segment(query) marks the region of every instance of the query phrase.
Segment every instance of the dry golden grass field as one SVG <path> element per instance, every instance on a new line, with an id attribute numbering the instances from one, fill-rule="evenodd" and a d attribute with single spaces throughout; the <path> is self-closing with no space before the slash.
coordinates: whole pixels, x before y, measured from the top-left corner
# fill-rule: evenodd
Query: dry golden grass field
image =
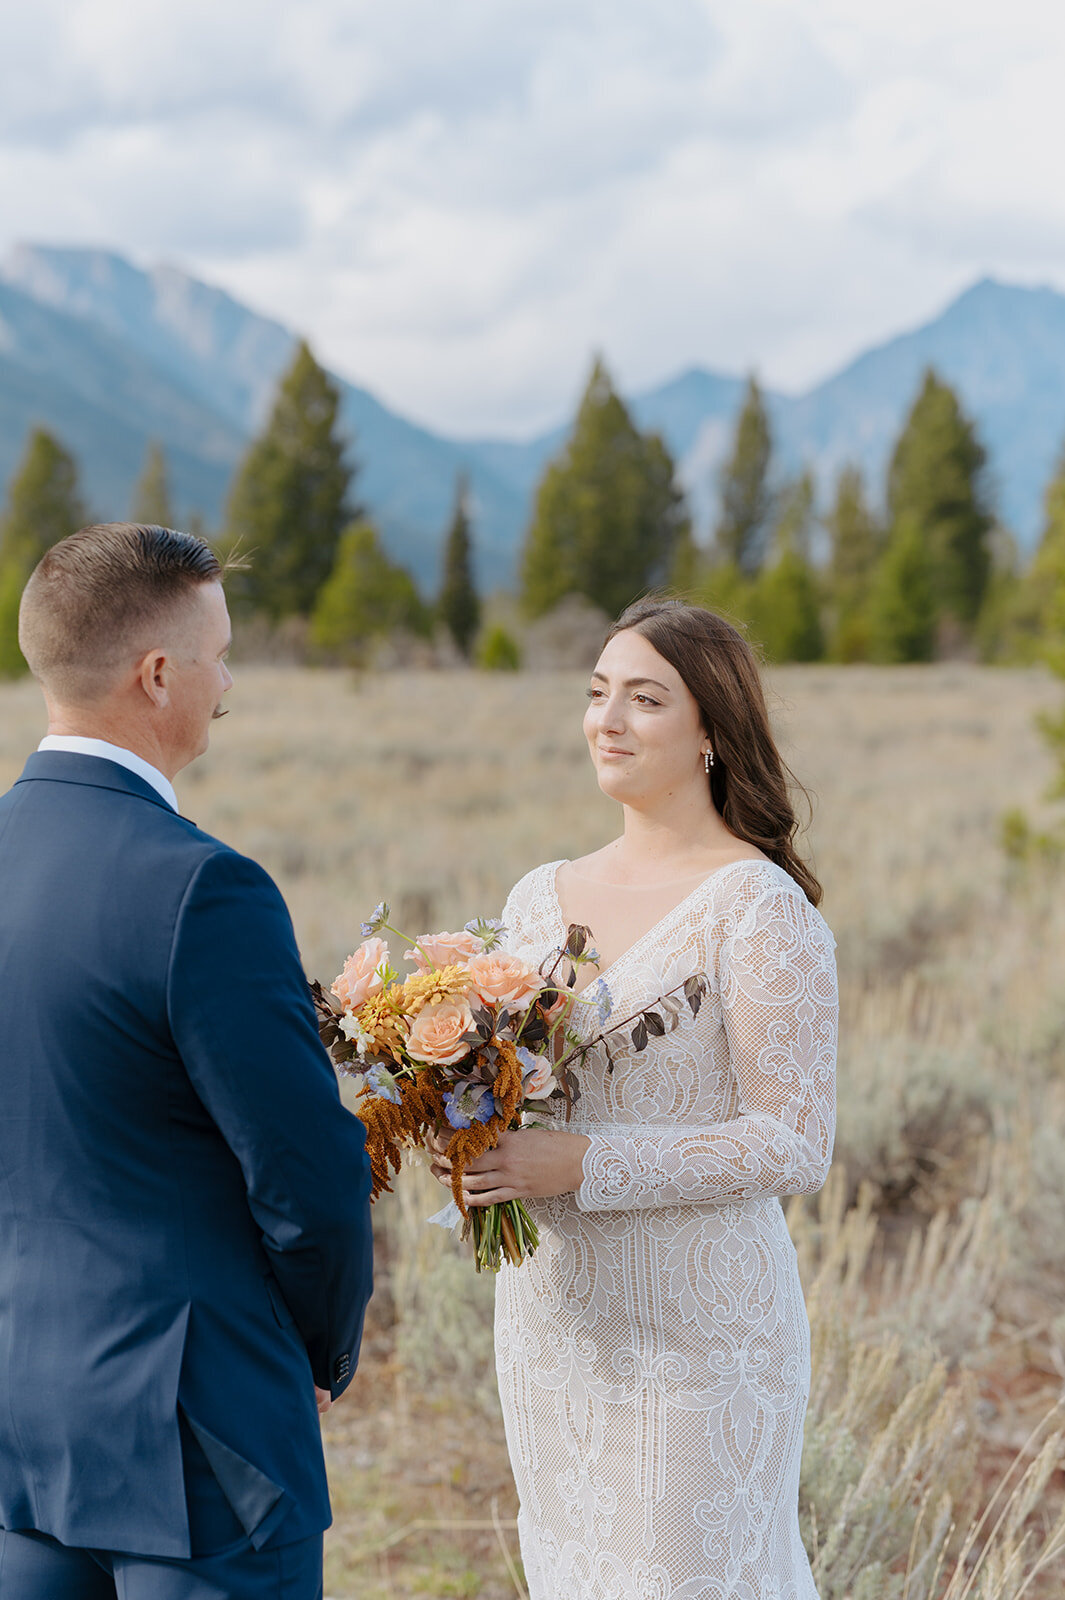
<path id="1" fill-rule="evenodd" d="M 1062 687 L 1040 673 L 950 665 L 927 668 L 782 668 L 769 677 L 774 720 L 788 760 L 815 798 L 809 847 L 826 890 L 823 909 L 838 938 L 842 1002 L 837 1163 L 824 1196 L 788 1210 L 808 1289 L 816 1362 L 802 1485 L 803 1524 L 823 1600 L 1008 1600 L 1065 1595 L 1065 1558 L 1048 1567 L 1065 1483 L 1061 1442 L 1029 1437 L 1059 1399 L 1065 1374 L 1065 870 L 1012 867 L 999 849 L 999 816 L 1016 804 L 1039 816 L 1051 765 L 1032 723 L 1037 710 L 1058 705 Z M 177 780 L 186 815 L 267 865 L 289 898 L 308 973 L 331 979 L 374 902 L 388 896 L 400 926 L 415 933 L 498 912 L 510 883 L 538 861 L 586 852 L 611 836 L 617 816 L 595 787 L 580 731 L 584 681 L 579 675 L 353 674 L 250 666 L 238 671 L 228 719 L 215 727 L 211 753 Z M 428 1177 L 415 1171 L 377 1209 L 380 1270 L 360 1374 L 325 1426 L 337 1521 L 328 1541 L 327 1592 L 339 1597 L 467 1596 L 498 1600 L 521 1593 L 511 1487 L 491 1378 L 491 1286 L 424 1217 L 440 1203 Z M 0 780 L 6 788 L 44 728 L 36 687 L 23 682 L 0 690 Z"/>

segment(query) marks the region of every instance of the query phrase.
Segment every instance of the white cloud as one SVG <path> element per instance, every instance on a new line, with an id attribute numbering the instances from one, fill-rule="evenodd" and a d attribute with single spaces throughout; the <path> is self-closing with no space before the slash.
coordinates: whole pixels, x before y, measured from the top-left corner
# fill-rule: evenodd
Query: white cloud
<path id="1" fill-rule="evenodd" d="M 484 0 L 300 0 L 184 0 L 180 8 L 155 0 L 39 0 L 33 10 L 0 1 L 0 246 L 21 238 L 108 244 L 137 258 L 174 257 L 310 334 L 327 360 L 404 411 L 448 431 L 524 431 L 555 420 L 571 405 L 594 347 L 604 350 L 625 384 L 642 384 L 694 363 L 734 370 L 757 366 L 768 382 L 803 386 L 872 340 L 923 318 L 972 278 L 986 272 L 1065 284 L 1065 200 L 1055 168 L 1065 141 L 1065 17 L 1039 0 L 880 0 L 745 0 L 741 7 L 704 0 Z"/>

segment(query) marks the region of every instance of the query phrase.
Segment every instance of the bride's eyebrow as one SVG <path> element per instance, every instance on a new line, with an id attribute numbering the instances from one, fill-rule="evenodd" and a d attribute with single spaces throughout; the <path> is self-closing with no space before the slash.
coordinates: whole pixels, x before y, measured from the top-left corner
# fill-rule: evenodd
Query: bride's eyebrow
<path id="1" fill-rule="evenodd" d="M 641 687 L 649 685 L 657 688 L 666 694 L 670 693 L 669 687 L 656 680 L 645 678 L 631 678 L 623 682 L 622 687 L 628 689 Z M 598 672 L 591 673 L 592 681 L 607 682 L 606 676 Z"/>

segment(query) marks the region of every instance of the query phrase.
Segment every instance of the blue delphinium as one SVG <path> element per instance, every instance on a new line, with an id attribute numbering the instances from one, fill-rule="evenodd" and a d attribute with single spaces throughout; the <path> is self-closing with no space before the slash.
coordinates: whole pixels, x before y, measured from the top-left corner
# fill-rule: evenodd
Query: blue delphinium
<path id="1" fill-rule="evenodd" d="M 446 1117 L 452 1128 L 467 1129 L 475 1122 L 486 1123 L 494 1113 L 495 1107 L 491 1088 L 471 1080 L 465 1080 L 456 1084 L 454 1090 L 445 1093 L 443 1097 Z"/>
<path id="2" fill-rule="evenodd" d="M 600 977 L 595 983 L 590 986 L 585 998 L 596 1006 L 598 1021 L 601 1027 L 608 1018 L 613 1007 L 613 1000 L 604 978 Z"/>
<path id="3" fill-rule="evenodd" d="M 501 944 L 503 936 L 507 930 L 501 919 L 491 918 L 476 918 L 464 924 L 464 931 L 468 932 L 481 940 L 486 952 L 496 949 Z"/>
<path id="4" fill-rule="evenodd" d="M 374 1064 L 366 1073 L 365 1080 L 367 1088 L 375 1096 L 397 1105 L 401 1103 L 401 1093 L 397 1082 L 393 1074 L 381 1064 Z"/>
<path id="5" fill-rule="evenodd" d="M 375 908 L 369 920 L 361 924 L 362 937 L 367 938 L 377 933 L 387 924 L 390 913 L 390 908 L 386 902 L 380 902 Z"/>

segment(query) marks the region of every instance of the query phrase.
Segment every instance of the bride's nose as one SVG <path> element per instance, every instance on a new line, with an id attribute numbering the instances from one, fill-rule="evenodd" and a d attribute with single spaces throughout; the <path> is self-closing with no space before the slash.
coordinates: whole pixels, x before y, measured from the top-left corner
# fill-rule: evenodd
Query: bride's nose
<path id="1" fill-rule="evenodd" d="M 623 696 L 608 696 L 599 706 L 599 723 L 602 732 L 613 735 L 623 733 L 625 726 L 625 719 L 624 714 L 625 704 Z"/>

